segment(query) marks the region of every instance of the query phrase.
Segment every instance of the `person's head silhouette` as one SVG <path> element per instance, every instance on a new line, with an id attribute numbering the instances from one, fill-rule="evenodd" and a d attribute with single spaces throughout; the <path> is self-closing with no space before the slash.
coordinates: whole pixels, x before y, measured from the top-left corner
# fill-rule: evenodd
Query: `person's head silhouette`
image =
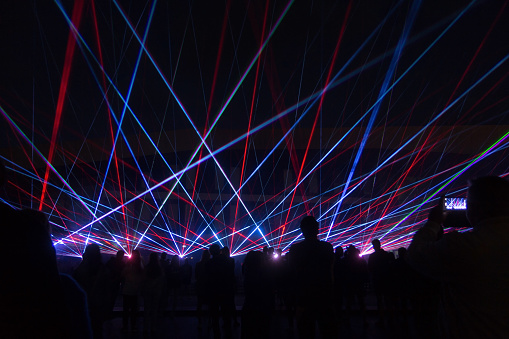
<path id="1" fill-rule="evenodd" d="M 360 253 L 358 249 L 352 244 L 353 245 L 349 245 L 345 253 L 345 256 L 351 259 L 356 259 L 359 257 L 359 253 Z"/>
<path id="2" fill-rule="evenodd" d="M 372 242 L 373 250 L 374 248 L 375 252 L 380 250 L 381 248 L 381 244 L 379 240 L 377 239 L 373 239 Z"/>
<path id="3" fill-rule="evenodd" d="M 300 227 L 303 235 L 305 239 L 316 239 L 318 234 L 319 227 L 318 223 L 314 217 L 312 216 L 306 216 L 301 220 Z"/>
<path id="4" fill-rule="evenodd" d="M 487 176 L 471 180 L 470 183 L 467 194 L 467 217 L 471 225 L 475 227 L 480 222 L 487 219 L 497 217 L 509 216 L 509 183 L 506 179 L 495 176 Z"/>
<path id="5" fill-rule="evenodd" d="M 222 255 L 226 257 L 230 257 L 230 251 L 229 247 L 223 247 L 220 251 Z"/>
<path id="6" fill-rule="evenodd" d="M 118 250 L 116 254 L 116 258 L 118 261 L 122 261 L 124 257 L 124 251 L 122 250 Z"/>
<path id="7" fill-rule="evenodd" d="M 213 244 L 209 247 L 209 251 L 213 258 L 220 255 L 220 246 L 217 244 Z"/>
<path id="8" fill-rule="evenodd" d="M 97 264 L 101 262 L 102 261 L 100 248 L 99 245 L 95 244 L 90 244 L 86 246 L 85 251 L 83 255 L 83 260 L 88 262 L 90 263 Z"/>
<path id="9" fill-rule="evenodd" d="M 343 257 L 344 253 L 344 251 L 342 247 L 341 246 L 337 246 L 339 247 L 336 247 L 335 252 L 336 257 L 339 258 Z"/>
<path id="10" fill-rule="evenodd" d="M 402 247 L 398 248 L 398 257 L 400 258 L 404 258 L 406 254 L 407 250 L 405 247 Z"/>
<path id="11" fill-rule="evenodd" d="M 203 250 L 201 258 L 201 261 L 205 261 L 209 260 L 211 255 L 210 254 L 209 250 L 208 249 L 204 249 L 206 250 Z"/>

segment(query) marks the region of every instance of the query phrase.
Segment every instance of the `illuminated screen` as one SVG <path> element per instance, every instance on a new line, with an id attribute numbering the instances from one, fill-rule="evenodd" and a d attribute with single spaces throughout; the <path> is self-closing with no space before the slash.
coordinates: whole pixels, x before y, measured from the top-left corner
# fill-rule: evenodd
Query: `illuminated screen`
<path id="1" fill-rule="evenodd" d="M 466 210 L 467 206 L 466 205 L 466 199 L 464 198 L 446 198 L 444 203 L 446 211 L 447 210 Z"/>

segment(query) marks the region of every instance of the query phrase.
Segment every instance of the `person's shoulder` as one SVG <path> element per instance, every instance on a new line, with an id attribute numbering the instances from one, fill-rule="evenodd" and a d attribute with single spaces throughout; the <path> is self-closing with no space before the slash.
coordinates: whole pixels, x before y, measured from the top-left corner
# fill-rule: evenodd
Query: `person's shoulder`
<path id="1" fill-rule="evenodd" d="M 443 248 L 452 252 L 461 253 L 470 251 L 474 248 L 478 247 L 482 242 L 482 236 L 480 236 L 479 232 L 473 230 L 465 232 L 459 232 L 455 230 L 443 235 L 442 239 L 440 241 Z"/>
<path id="2" fill-rule="evenodd" d="M 329 242 L 323 241 L 318 241 L 314 244 L 313 248 L 315 248 L 311 251 L 315 252 L 315 251 L 319 253 L 323 256 L 327 256 L 329 258 L 333 260 L 334 256 L 334 251 L 333 247 Z"/>
<path id="3" fill-rule="evenodd" d="M 290 253 L 299 253 L 307 251 L 308 245 L 308 243 L 304 240 L 294 244 L 290 247 Z"/>
<path id="4" fill-rule="evenodd" d="M 39 221 L 45 221 L 46 219 L 46 215 L 43 213 L 37 210 L 31 209 L 24 209 L 20 211 L 20 214 L 28 218 Z"/>
<path id="5" fill-rule="evenodd" d="M 24 209 L 18 211 L 18 218 L 22 221 L 32 225 L 41 225 L 45 227 L 46 227 L 48 222 L 47 218 L 45 214 L 37 210 L 31 209 Z"/>
<path id="6" fill-rule="evenodd" d="M 333 247 L 332 244 L 326 241 L 319 241 L 319 245 L 326 249 L 329 249 L 333 251 Z"/>

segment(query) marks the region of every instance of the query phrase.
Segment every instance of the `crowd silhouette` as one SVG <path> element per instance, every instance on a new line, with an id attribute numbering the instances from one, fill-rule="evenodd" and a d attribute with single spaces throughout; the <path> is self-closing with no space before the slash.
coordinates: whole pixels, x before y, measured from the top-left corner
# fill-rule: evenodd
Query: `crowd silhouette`
<path id="1" fill-rule="evenodd" d="M 309 242 L 293 248 L 285 255 L 275 254 L 269 247 L 263 251 L 249 251 L 242 264 L 242 285 L 244 300 L 239 311 L 235 304 L 235 295 L 239 290 L 235 276 L 234 261 L 229 255 L 229 250 L 215 245 L 202 251 L 201 259 L 191 271 L 194 278 L 192 287 L 184 287 L 189 278 L 189 270 L 174 257 L 168 262 L 163 254 L 150 253 L 146 265 L 139 251 L 134 250 L 129 257 L 120 252 L 108 259 L 104 265 L 99 246 L 92 244 L 87 246 L 81 262 L 74 270 L 72 277 L 67 277 L 81 293 L 83 325 L 73 327 L 59 337 L 103 338 L 103 322 L 118 316 L 121 304 L 122 332 L 126 334 L 141 331 L 156 338 L 161 317 L 170 315 L 174 312 L 179 296 L 196 294 L 196 316 L 198 320 L 198 330 L 211 332 L 213 338 L 232 338 L 234 326 L 241 325 L 240 337 L 244 339 L 271 338 L 274 314 L 277 307 L 287 314 L 289 328 L 296 324 L 298 338 L 314 338 L 316 322 L 321 338 L 337 338 L 339 326 L 348 326 L 354 310 L 360 313 L 366 325 L 366 295 L 370 287 L 370 276 L 367 262 L 352 244 L 344 253 L 341 247 L 337 247 L 334 254 L 331 244 L 312 238 Z M 410 280 L 408 264 L 398 270 L 398 260 L 393 260 L 391 270 Z M 55 310 L 63 323 L 73 321 L 67 316 L 61 317 L 60 310 Z M 88 332 L 80 330 L 81 335 L 75 335 L 71 329 L 88 328 Z M 50 321 L 43 316 L 44 322 L 41 327 L 50 325 Z M 411 298 L 411 293 L 405 293 L 405 297 Z M 54 327 L 48 327 L 48 331 L 54 331 Z M 240 324 L 236 319 L 240 313 Z M 77 319 L 80 312 L 74 312 Z M 39 301 L 33 298 L 30 303 Z M 429 300 L 423 296 L 422 301 Z M 17 338 L 24 336 L 12 335 Z"/>
<path id="2" fill-rule="evenodd" d="M 315 338 L 315 333 L 322 338 L 338 338 L 342 327 L 350 328 L 352 318 L 361 318 L 364 327 L 368 327 L 366 299 L 370 292 L 377 298 L 377 320 L 373 326 L 390 329 L 395 327 L 394 318 L 403 319 L 405 327 L 410 315 L 414 318 L 415 336 L 423 338 L 438 335 L 436 312 L 439 294 L 438 284 L 414 271 L 405 260 L 406 248 L 399 248 L 398 258 L 382 249 L 378 240 L 373 240 L 375 251 L 365 259 L 353 244 L 344 249 L 339 246 L 335 249 L 328 243 L 317 239 L 317 222 L 312 216 L 302 219 L 304 240 L 296 244 L 284 256 L 270 248 L 259 251 L 250 251 L 243 260 L 241 273 L 243 304 L 237 309 L 234 296 L 239 293 L 235 270 L 235 260 L 229 256 L 229 249 L 215 244 L 201 252 L 201 258 L 194 267 L 174 255 L 167 261 L 165 253 L 149 253 L 147 265 L 136 249 L 129 258 L 119 252 L 103 265 L 99 247 L 93 244 L 87 246 L 82 262 L 75 268 L 73 276 L 87 295 L 91 327 L 94 338 L 102 338 L 102 323 L 113 317 L 114 304 L 122 305 L 122 333 L 134 333 L 141 330 L 136 326 L 142 324 L 142 331 L 156 336 L 161 316 L 171 316 L 177 310 L 178 298 L 184 296 L 196 296 L 196 314 L 199 331 L 210 331 L 212 338 L 232 338 L 235 327 L 240 325 L 240 337 L 244 339 L 271 338 L 273 326 L 273 315 L 278 311 L 287 315 L 288 327 L 297 329 L 296 338 Z M 241 321 L 237 322 L 237 312 Z M 139 315 L 144 319 L 137 321 Z"/>
<path id="3" fill-rule="evenodd" d="M 509 206 L 508 193 L 499 193 L 497 197 L 506 202 L 489 212 L 489 216 L 497 215 L 496 226 L 479 235 L 479 226 L 467 234 L 482 243 L 483 237 L 500 238 L 494 249 L 489 243 L 470 249 L 482 257 L 487 251 L 490 262 L 477 263 L 477 258 L 469 257 L 462 267 L 471 264 L 494 280 L 472 278 L 476 271 L 447 266 L 456 276 L 449 274 L 438 260 L 445 260 L 445 266 L 458 259 L 441 246 L 441 239 L 452 241 L 438 226 L 442 222 L 438 207 L 432 209 L 428 223 L 417 233 L 410 249 L 400 248 L 395 254 L 384 250 L 379 239 L 372 239 L 373 252 L 366 259 L 354 245 L 333 248 L 331 244 L 318 239 L 319 224 L 313 216 L 302 217 L 300 224 L 303 240 L 292 245 L 288 253 L 266 247 L 261 251 L 250 251 L 243 260 L 241 272 L 237 272 L 235 259 L 230 257 L 230 250 L 215 244 L 204 250 L 194 268 L 188 260 L 175 255 L 168 259 L 166 253 L 149 253 L 146 261 L 138 249 L 127 255 L 121 250 L 104 262 L 99 245 L 87 244 L 82 260 L 70 276 L 59 273 L 49 227 L 44 215 L 34 210 L 17 210 L 0 202 L 0 211 L 5 224 L 19 227 L 3 227 L 9 239 L 17 236 L 22 242 L 3 246 L 1 255 L 16 259 L 7 262 L 0 288 L 1 293 L 0 338 L 103 338 L 103 323 L 118 315 L 118 305 L 122 306 L 122 333 L 142 332 L 155 336 L 164 328 L 159 325 L 162 317 L 175 314 L 181 296 L 195 296 L 198 331 L 209 331 L 214 339 L 233 338 L 235 326 L 240 326 L 241 339 L 272 338 L 275 312 L 286 315 L 289 329 L 297 328 L 296 337 L 303 339 L 320 338 L 339 338 L 342 328 L 349 328 L 354 317 L 361 318 L 363 327 L 369 327 L 366 299 L 370 292 L 376 299 L 376 328 L 414 327 L 408 337 L 426 338 L 471 337 L 468 333 L 447 321 L 455 317 L 452 307 L 462 307 L 461 312 L 472 319 L 475 334 L 482 333 L 491 338 L 509 337 L 507 305 L 493 300 L 499 297 L 503 303 L 508 297 L 507 277 L 509 270 L 502 262 L 507 251 L 509 212 L 500 210 Z M 474 208 L 473 221 L 493 220 Z M 469 297 L 465 295 L 459 278 L 477 285 L 468 286 Z M 244 297 L 241 307 L 238 311 L 234 298 L 241 290 Z M 503 179 L 494 179 L 496 185 L 509 188 L 509 184 Z M 483 199 L 483 192 L 475 191 L 475 199 Z M 463 236 L 453 235 L 456 246 Z M 466 303 L 459 306 L 451 304 L 458 299 Z M 1 169 L 1 179 L 5 182 L 5 169 Z M 501 315 L 489 313 L 493 306 Z M 478 295 L 491 300 L 477 301 Z M 472 205 L 483 203 L 470 198 Z M 489 288 L 494 288 L 495 295 L 489 295 Z M 470 300 L 476 309 L 470 310 Z M 489 185 L 485 181 L 475 185 Z"/>

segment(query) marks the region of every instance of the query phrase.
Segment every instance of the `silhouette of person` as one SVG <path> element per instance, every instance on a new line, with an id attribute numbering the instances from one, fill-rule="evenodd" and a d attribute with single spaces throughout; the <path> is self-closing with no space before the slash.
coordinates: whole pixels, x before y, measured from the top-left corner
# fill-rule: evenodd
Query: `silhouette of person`
<path id="1" fill-rule="evenodd" d="M 177 300 L 179 295 L 179 291 L 181 284 L 180 257 L 178 255 L 172 255 L 170 263 L 167 268 L 166 275 L 168 293 L 171 297 L 172 301 L 171 302 L 171 308 L 172 312 L 175 312 L 177 304 Z"/>
<path id="2" fill-rule="evenodd" d="M 118 295 L 119 295 L 122 278 L 122 273 L 125 266 L 124 255 L 124 250 L 118 250 L 115 256 L 113 256 L 107 261 L 106 265 L 109 275 L 111 287 L 110 290 L 110 311 L 113 312 Z"/>
<path id="3" fill-rule="evenodd" d="M 273 289 L 272 288 L 273 300 L 274 309 L 276 305 L 276 300 L 281 306 L 284 302 L 284 295 L 285 293 L 281 290 L 286 289 L 286 287 L 283 282 L 284 279 L 283 276 L 286 272 L 285 271 L 285 260 L 282 253 L 282 249 L 280 248 L 275 251 L 273 258 L 269 263 L 270 264 L 269 269 L 270 280 L 272 281 Z"/>
<path id="4" fill-rule="evenodd" d="M 409 294 L 409 299 L 413 314 L 415 334 L 415 339 L 421 339 L 436 338 L 440 337 L 438 325 L 439 324 L 438 315 L 440 300 L 440 282 L 422 274 L 409 265 L 409 280 L 408 284 Z M 405 258 L 408 263 L 406 254 Z"/>
<path id="5" fill-rule="evenodd" d="M 333 270 L 334 274 L 334 303 L 336 314 L 341 321 L 341 317 L 343 306 L 345 290 L 344 281 L 346 272 L 345 269 L 345 259 L 343 258 L 344 252 L 342 247 L 338 246 L 335 250 L 334 257 L 334 266 Z"/>
<path id="6" fill-rule="evenodd" d="M 144 269 L 141 254 L 138 250 L 133 250 L 131 256 L 127 262 L 123 272 L 123 284 L 122 288 L 123 304 L 123 326 L 122 331 L 127 333 L 130 320 L 131 331 L 136 332 L 137 330 L 137 315 L 139 308 L 139 299 L 144 278 Z"/>
<path id="7" fill-rule="evenodd" d="M 273 307 L 273 301 L 272 284 L 270 270 L 262 252 L 256 251 L 250 251 L 246 256 L 243 265 L 244 286 L 245 298 L 242 310 L 242 316 L 241 339 L 248 339 L 268 338 L 270 330 L 270 323 Z"/>
<path id="8" fill-rule="evenodd" d="M 479 178 L 471 181 L 467 193 L 467 217 L 474 230 L 466 232 L 451 232 L 443 234 L 442 223 L 444 219 L 442 198 L 437 206 L 431 209 L 428 220 L 423 227 L 416 232 L 407 253 L 408 262 L 418 271 L 442 283 L 440 315 L 441 325 L 441 336 L 447 338 L 509 338 L 509 259 L 509 182 L 502 178 L 493 176 Z"/>
<path id="9" fill-rule="evenodd" d="M 401 312 L 406 319 L 407 314 L 410 292 L 411 281 L 412 273 L 413 275 L 412 269 L 408 264 L 405 258 L 406 256 L 407 249 L 403 247 L 398 249 L 398 258 L 394 262 L 394 279 L 395 293 L 397 310 Z"/>
<path id="10" fill-rule="evenodd" d="M 380 241 L 377 239 L 373 239 L 372 244 L 374 251 L 369 257 L 368 262 L 368 268 L 375 293 L 377 302 L 377 308 L 379 316 L 378 325 L 383 326 L 383 322 L 386 315 L 386 311 L 392 308 L 392 296 L 390 293 L 393 263 L 395 259 L 393 254 L 382 249 Z"/>
<path id="11" fill-rule="evenodd" d="M 192 276 L 192 267 L 190 263 L 188 258 L 184 259 L 184 263 L 180 268 L 180 273 L 181 281 L 183 286 L 184 294 L 189 294 L 189 290 L 191 282 Z"/>
<path id="12" fill-rule="evenodd" d="M 367 327 L 367 319 L 365 299 L 366 290 L 365 286 L 368 280 L 368 269 L 366 261 L 360 255 L 360 251 L 353 245 L 349 245 L 344 255 L 345 277 L 344 285 L 345 287 L 346 309 L 347 325 L 348 326 L 350 322 L 352 307 L 355 299 L 356 300 L 362 316 L 364 326 Z"/>
<path id="13" fill-rule="evenodd" d="M 85 294 L 71 277 L 60 275 L 57 268 L 56 253 L 50 235 L 50 227 L 45 215 L 38 211 L 28 209 L 18 210 L 0 201 L 0 224 L 2 231 L 3 243 L 0 247 L 0 255 L 3 259 L 0 282 L 0 338 L 88 338 L 92 337 Z M 6 177 L 7 171 L 3 164 L 0 160 L 0 190 L 7 183 Z"/>
<path id="14" fill-rule="evenodd" d="M 207 290 L 213 333 L 215 339 L 221 339 L 221 334 L 219 320 L 220 315 L 222 315 L 225 332 L 225 337 L 230 338 L 232 334 L 231 321 L 231 312 L 229 312 L 228 297 L 230 293 L 229 288 L 231 286 L 230 282 L 231 272 L 230 273 L 231 266 L 226 256 L 222 255 L 218 244 L 212 244 L 209 249 L 212 258 L 205 263 L 205 272 L 207 284 Z"/>
<path id="15" fill-rule="evenodd" d="M 142 292 L 144 303 L 144 332 L 149 333 L 147 332 L 155 333 L 157 328 L 157 319 L 160 301 L 161 301 L 161 297 L 165 283 L 163 271 L 159 259 L 159 254 L 154 252 L 150 254 L 148 263 L 145 268 L 144 273 L 145 274 L 142 288 Z"/>
<path id="16" fill-rule="evenodd" d="M 167 253 L 165 252 L 161 252 L 160 257 L 160 264 L 163 271 L 163 274 L 165 278 L 165 282 L 161 298 L 161 302 L 159 306 L 161 313 L 162 313 L 166 310 L 168 306 L 169 292 L 169 278 L 171 270 L 170 267 L 170 262 L 167 258 Z"/>
<path id="17" fill-rule="evenodd" d="M 227 293 L 225 303 L 225 308 L 224 312 L 228 312 L 229 314 L 226 318 L 231 320 L 236 326 L 240 325 L 236 319 L 235 291 L 235 261 L 230 255 L 230 251 L 228 247 L 223 247 L 221 250 L 221 255 L 224 256 L 228 264 L 228 268 L 226 282 L 227 286 L 225 286 Z M 231 324 L 227 324 L 224 326 L 231 326 Z"/>
<path id="18" fill-rule="evenodd" d="M 195 266 L 196 291 L 197 295 L 197 309 L 198 325 L 198 329 L 201 329 L 202 323 L 203 307 L 209 304 L 208 298 L 207 287 L 207 280 L 205 268 L 206 264 L 210 258 L 210 253 L 208 249 L 204 249 L 202 253 L 201 259 Z"/>
<path id="19" fill-rule="evenodd" d="M 100 247 L 96 244 L 90 244 L 86 246 L 82 261 L 74 271 L 73 276 L 87 294 L 90 317 L 94 338 L 102 338 L 103 327 L 103 323 L 110 311 L 111 293 L 109 282 L 108 272 L 102 262 Z"/>
<path id="20" fill-rule="evenodd" d="M 317 322 L 322 338 L 333 338 L 335 334 L 335 323 L 332 299 L 333 285 L 333 270 L 334 254 L 332 245 L 327 242 L 318 240 L 319 225 L 315 218 L 311 216 L 306 216 L 301 220 L 300 227 L 305 240 L 291 246 L 289 254 L 289 260 L 293 275 L 296 297 L 296 317 L 298 333 L 301 339 L 307 339 L 314 338 L 315 330 L 315 325 Z"/>
<path id="21" fill-rule="evenodd" d="M 262 250 L 262 251 L 264 255 L 264 259 L 267 260 L 269 256 L 269 248 L 268 246 L 264 246 Z"/>

